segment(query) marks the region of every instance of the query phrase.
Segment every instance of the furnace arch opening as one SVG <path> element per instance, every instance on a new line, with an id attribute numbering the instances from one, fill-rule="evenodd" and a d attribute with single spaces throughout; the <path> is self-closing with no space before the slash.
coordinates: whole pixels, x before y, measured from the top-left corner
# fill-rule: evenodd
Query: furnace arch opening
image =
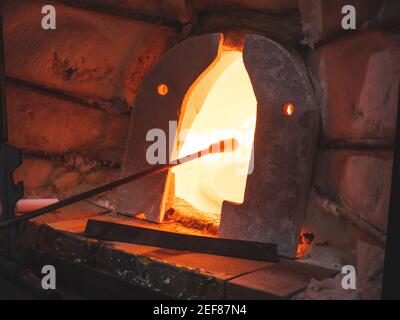
<path id="1" fill-rule="evenodd" d="M 169 202 L 165 208 L 171 208 L 179 214 L 192 215 L 194 219 L 202 219 L 211 220 L 218 226 L 223 202 L 227 201 L 239 204 L 243 202 L 247 176 L 252 169 L 252 157 L 254 133 L 256 124 L 257 102 L 248 73 L 243 62 L 243 55 L 241 51 L 221 50 L 213 64 L 198 78 L 186 95 L 183 103 L 174 146 L 171 159 L 181 158 L 199 150 L 206 148 L 211 144 L 221 140 L 233 138 L 238 141 L 238 149 L 233 152 L 208 155 L 172 169 L 167 182 L 169 195 L 165 198 Z"/>

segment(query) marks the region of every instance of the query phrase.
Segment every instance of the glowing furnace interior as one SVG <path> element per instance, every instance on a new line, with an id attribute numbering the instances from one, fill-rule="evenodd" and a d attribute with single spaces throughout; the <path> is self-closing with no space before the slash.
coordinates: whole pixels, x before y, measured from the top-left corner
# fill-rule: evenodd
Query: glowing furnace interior
<path id="1" fill-rule="evenodd" d="M 222 51 L 214 62 L 197 80 L 187 94 L 182 107 L 175 146 L 172 158 L 180 158 L 207 147 L 211 144 L 224 139 L 235 138 L 238 142 L 238 149 L 233 152 L 211 154 L 179 166 L 172 169 L 170 180 L 173 186 L 172 191 L 172 207 L 181 213 L 190 208 L 200 214 L 216 215 L 220 216 L 223 200 L 241 204 L 244 198 L 247 176 L 253 169 L 252 158 L 253 143 L 256 119 L 257 102 L 250 79 L 244 64 L 242 52 L 238 51 Z"/>

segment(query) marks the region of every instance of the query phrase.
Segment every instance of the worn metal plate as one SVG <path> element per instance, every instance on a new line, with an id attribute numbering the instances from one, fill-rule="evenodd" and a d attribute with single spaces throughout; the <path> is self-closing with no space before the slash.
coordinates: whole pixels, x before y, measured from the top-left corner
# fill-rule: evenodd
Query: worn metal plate
<path id="1" fill-rule="evenodd" d="M 183 100 L 190 87 L 204 70 L 217 58 L 221 34 L 209 34 L 188 39 L 170 50 L 150 72 L 143 81 L 136 98 L 130 124 L 130 130 L 122 171 L 122 177 L 148 169 L 152 167 L 146 159 L 146 151 L 153 141 L 146 141 L 146 134 L 153 129 L 160 129 L 166 133 L 166 138 L 173 142 L 175 135 L 175 130 L 169 130 L 169 121 L 178 121 L 180 111 Z M 163 219 L 163 212 L 161 204 L 166 182 L 167 173 L 162 173 L 117 189 L 116 200 L 118 211 L 133 215 L 143 212 L 148 220 L 159 222 Z M 169 94 L 163 95 L 158 94 L 157 90 L 158 84 L 167 84 Z M 169 145 L 167 139 L 167 153 L 169 158 L 173 145 Z"/>
<path id="2" fill-rule="evenodd" d="M 296 254 L 300 231 L 305 211 L 310 186 L 312 166 L 318 131 L 319 115 L 312 88 L 305 68 L 296 57 L 274 41 L 257 35 L 247 35 L 244 44 L 244 62 L 250 77 L 257 100 L 257 119 L 254 140 L 254 172 L 248 176 L 245 193 L 244 202 L 239 205 L 224 202 L 219 233 L 220 237 L 276 243 L 280 254 L 293 258 Z M 284 116 L 282 106 L 290 101 L 296 107 L 291 117 Z"/>

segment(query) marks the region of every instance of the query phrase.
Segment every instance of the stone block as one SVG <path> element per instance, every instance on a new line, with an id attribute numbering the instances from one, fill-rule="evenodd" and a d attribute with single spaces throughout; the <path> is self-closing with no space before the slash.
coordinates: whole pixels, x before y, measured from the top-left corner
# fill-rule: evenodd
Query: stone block
<path id="1" fill-rule="evenodd" d="M 309 58 L 309 66 L 321 99 L 321 112 L 324 134 L 326 138 L 334 139 L 342 138 L 346 139 L 381 138 L 392 138 L 394 133 L 399 93 L 400 65 L 400 51 L 394 37 L 378 32 L 366 32 L 338 39 L 325 45 L 310 53 Z"/>
<path id="2" fill-rule="evenodd" d="M 15 181 L 24 181 L 24 187 L 25 191 L 29 190 L 37 190 L 45 187 L 48 183 L 52 176 L 54 172 L 54 162 L 48 161 L 41 159 L 27 158 L 23 158 L 23 162 L 21 166 L 15 171 L 14 175 Z"/>
<path id="3" fill-rule="evenodd" d="M 7 89 L 9 139 L 11 144 L 25 150 L 43 152 L 53 154 L 78 153 L 95 159 L 121 162 L 129 126 L 129 116 L 123 115 L 111 115 L 101 110 L 86 107 L 54 97 L 45 95 L 27 89 L 10 86 Z"/>
<path id="4" fill-rule="evenodd" d="M 347 250 L 348 249 L 353 249 L 354 245 L 353 240 L 348 232 L 347 223 L 343 220 L 326 213 L 311 200 L 309 200 L 308 203 L 304 222 L 302 228 L 314 234 L 315 238 L 314 243 L 328 244 L 334 248 Z"/>
<path id="5" fill-rule="evenodd" d="M 321 280 L 336 274 L 336 271 L 306 264 L 286 261 L 282 261 L 269 267 L 229 280 L 227 287 L 227 299 L 287 299 L 307 287 L 312 279 Z"/>
<path id="6" fill-rule="evenodd" d="M 325 152 L 320 162 L 315 183 L 326 193 L 333 196 L 338 201 L 349 208 L 361 217 L 384 233 L 386 232 L 390 195 L 392 171 L 392 152 L 374 152 L 343 150 L 331 150 Z"/>
<path id="7" fill-rule="evenodd" d="M 373 19 L 377 17 L 381 8 L 383 7 L 384 0 L 365 1 L 361 0 L 299 0 L 299 6 L 302 18 L 303 24 L 304 43 L 313 46 L 317 43 L 338 33 L 346 32 L 342 28 L 342 20 L 345 15 L 341 13 L 342 9 L 345 5 L 351 5 L 355 7 L 356 11 L 356 16 L 357 28 L 365 22 Z"/>
<path id="8" fill-rule="evenodd" d="M 37 235 L 37 250 L 39 253 L 57 257 L 59 259 L 69 261 L 78 264 L 95 267 L 96 263 L 95 254 L 99 245 L 99 242 L 92 240 L 84 241 L 78 236 L 60 232 L 44 224 L 40 229 Z"/>
<path id="9" fill-rule="evenodd" d="M 75 171 L 76 172 L 68 172 L 56 179 L 54 182 L 55 187 L 59 190 L 61 190 L 69 188 L 74 185 L 78 184 L 80 181 L 80 175 L 79 173 Z"/>
<path id="10" fill-rule="evenodd" d="M 6 71 L 9 76 L 94 99 L 104 99 L 125 104 L 131 106 L 139 84 L 148 70 L 166 50 L 171 42 L 175 37 L 176 31 L 172 28 L 115 16 L 108 14 L 67 6 L 60 3 L 56 5 L 57 19 L 57 30 L 45 30 L 41 28 L 42 15 L 41 9 L 47 2 L 22 0 L 24 1 L 8 1 L 3 9 L 5 42 Z"/>
<path id="11" fill-rule="evenodd" d="M 173 263 L 179 266 L 183 266 L 188 269 L 204 275 L 214 277 L 221 280 L 227 280 L 273 265 L 273 263 L 261 261 L 242 259 L 224 256 L 218 256 L 206 254 L 192 252 L 187 254 L 178 255 L 173 258 Z M 148 255 L 152 255 L 151 251 Z"/>
<path id="12" fill-rule="evenodd" d="M 21 166 L 16 171 L 14 177 L 16 181 L 23 181 L 25 194 L 26 197 L 57 197 L 61 198 L 85 191 L 108 182 L 118 177 L 119 171 L 115 169 L 103 168 L 94 168 L 87 173 L 83 174 L 76 170 L 67 166 L 61 162 L 35 158 L 25 157 Z M 94 174 L 97 178 L 93 178 Z"/>
<path id="13" fill-rule="evenodd" d="M 373 300 L 377 300 L 381 299 L 381 295 L 383 279 L 384 261 L 384 250 L 382 249 L 364 242 L 359 241 L 357 244 L 357 288 L 360 290 L 362 299 Z"/>
<path id="14" fill-rule="evenodd" d="M 187 299 L 191 300 L 196 299 L 203 299 L 214 300 L 223 299 L 224 295 L 224 289 L 225 285 L 223 281 L 212 278 L 214 277 L 201 276 L 189 270 L 183 268 L 172 266 L 157 264 L 149 264 L 148 266 L 146 280 L 152 284 L 152 288 L 175 299 Z"/>
<path id="15" fill-rule="evenodd" d="M 343 290 L 341 283 L 344 276 L 340 273 L 334 278 L 330 278 L 319 281 L 312 279 L 307 289 L 299 293 L 292 297 L 293 300 L 361 300 L 361 295 L 360 290 Z"/>
<path id="16" fill-rule="evenodd" d="M 132 245 L 112 243 L 107 246 L 100 248 L 97 255 L 98 267 L 128 282 L 137 284 L 167 295 L 170 297 L 178 299 L 222 299 L 224 285 L 222 281 L 204 272 L 197 271 L 187 267 L 187 263 L 183 264 L 176 263 L 177 257 L 186 256 L 185 252 L 138 245 Z"/>

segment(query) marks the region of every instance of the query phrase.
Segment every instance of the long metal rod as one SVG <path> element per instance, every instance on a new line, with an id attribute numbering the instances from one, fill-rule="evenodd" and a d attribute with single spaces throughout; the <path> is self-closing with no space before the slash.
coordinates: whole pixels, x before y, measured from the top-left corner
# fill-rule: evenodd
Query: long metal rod
<path id="1" fill-rule="evenodd" d="M 228 140 L 224 140 L 211 145 L 207 148 L 183 158 L 177 160 L 172 163 L 166 164 L 161 164 L 152 168 L 143 171 L 112 182 L 85 192 L 60 201 L 45 207 L 33 211 L 13 219 L 0 223 L 0 230 L 24 221 L 32 219 L 55 210 L 57 210 L 70 205 L 97 195 L 134 181 L 144 177 L 146 177 L 166 171 L 176 166 L 202 157 L 209 154 L 234 151 L 238 145 L 237 141 L 233 138 Z"/>
<path id="2" fill-rule="evenodd" d="M 345 207 L 334 202 L 328 198 L 320 194 L 313 188 L 310 193 L 310 197 L 313 201 L 316 204 L 327 213 L 340 218 L 344 219 L 352 224 L 356 228 L 362 231 L 367 234 L 371 237 L 383 248 L 385 247 L 386 235 L 369 223 L 358 216 L 353 212 L 349 209 Z"/>

